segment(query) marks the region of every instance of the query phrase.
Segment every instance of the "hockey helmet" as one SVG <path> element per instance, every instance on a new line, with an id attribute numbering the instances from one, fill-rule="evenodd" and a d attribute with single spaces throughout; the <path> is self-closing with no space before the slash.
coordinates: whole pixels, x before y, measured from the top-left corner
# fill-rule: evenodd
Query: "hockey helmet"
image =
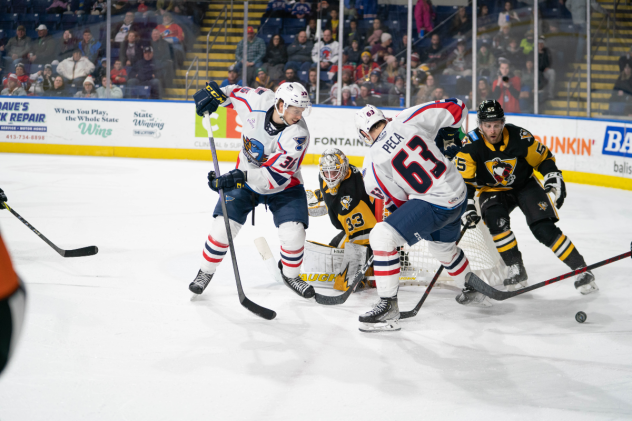
<path id="1" fill-rule="evenodd" d="M 355 124 L 361 139 L 370 146 L 374 143 L 375 139 L 371 139 L 370 131 L 373 126 L 381 121 L 388 121 L 382 112 L 382 111 L 372 105 L 367 105 L 360 110 L 356 112 L 355 119 Z"/>
<path id="2" fill-rule="evenodd" d="M 345 154 L 340 150 L 336 148 L 328 148 L 322 155 L 319 160 L 319 171 L 321 176 L 326 183 L 333 195 L 337 194 L 337 190 L 340 183 L 347 175 L 349 171 L 349 161 Z"/>
<path id="3" fill-rule="evenodd" d="M 285 120 L 286 113 L 299 113 L 297 115 L 308 116 L 311 110 L 311 103 L 308 92 L 300 83 L 294 82 L 288 82 L 281 84 L 275 93 L 275 102 L 274 106 L 283 121 L 287 125 L 291 125 Z M 278 105 L 280 99 L 284 102 L 283 113 L 278 110 Z M 289 107 L 294 107 L 303 109 L 302 112 L 296 109 L 293 110 Z"/>
<path id="4" fill-rule="evenodd" d="M 499 102 L 495 100 L 485 100 L 480 103 L 478 108 L 477 115 L 479 124 L 484 121 L 490 121 L 501 120 L 504 122 L 505 118 L 503 109 Z"/>

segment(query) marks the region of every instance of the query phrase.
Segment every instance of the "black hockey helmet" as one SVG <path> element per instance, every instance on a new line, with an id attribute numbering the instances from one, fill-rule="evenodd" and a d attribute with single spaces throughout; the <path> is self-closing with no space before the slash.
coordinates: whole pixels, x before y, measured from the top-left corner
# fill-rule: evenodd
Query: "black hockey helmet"
<path id="1" fill-rule="evenodd" d="M 503 109 L 499 102 L 495 100 L 485 100 L 480 103 L 478 108 L 477 115 L 479 122 L 487 121 L 502 120 L 505 118 Z"/>

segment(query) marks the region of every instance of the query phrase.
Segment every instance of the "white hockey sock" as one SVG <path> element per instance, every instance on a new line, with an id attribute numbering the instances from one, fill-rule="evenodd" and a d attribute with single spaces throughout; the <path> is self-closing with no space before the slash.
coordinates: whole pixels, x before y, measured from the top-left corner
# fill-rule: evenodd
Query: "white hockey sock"
<path id="1" fill-rule="evenodd" d="M 462 249 L 456 246 L 454 242 L 450 243 L 436 242 L 428 242 L 429 251 L 444 267 L 447 273 L 454 279 L 456 286 L 463 289 L 465 282 L 465 277 L 471 270 L 469 262 Z"/>
<path id="2" fill-rule="evenodd" d="M 372 230 L 370 234 L 370 244 L 373 250 L 374 259 L 373 264 L 377 290 L 379 297 L 393 297 L 397 295 L 399 285 L 400 267 L 399 254 L 395 248 L 406 243 L 405 239 L 387 223 L 381 222 L 376 225 Z"/>
<path id="3" fill-rule="evenodd" d="M 203 252 L 203 257 L 201 265 L 201 270 L 206 273 L 213 274 L 227 253 L 229 248 L 228 239 L 223 216 L 219 216 L 214 219 L 210 234 L 208 235 Z M 230 223 L 232 238 L 235 239 L 242 225 L 230 219 Z"/>
<path id="4" fill-rule="evenodd" d="M 304 225 L 297 222 L 287 222 L 279 225 L 280 252 L 283 269 L 283 274 L 288 278 L 295 278 L 299 276 L 301 266 L 303 261 L 305 240 L 306 235 Z"/>

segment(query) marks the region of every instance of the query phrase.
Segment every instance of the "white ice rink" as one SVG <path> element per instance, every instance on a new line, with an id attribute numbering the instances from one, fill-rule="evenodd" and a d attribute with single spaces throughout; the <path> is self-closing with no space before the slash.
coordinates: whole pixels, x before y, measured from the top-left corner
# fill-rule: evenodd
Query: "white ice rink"
<path id="1" fill-rule="evenodd" d="M 250 299 L 279 313 L 273 322 L 258 318 L 239 305 L 229 257 L 225 260 L 205 293 L 194 300 L 187 287 L 197 272 L 217 196 L 205 185 L 210 162 L 0 154 L 0 183 L 15 210 L 63 249 L 98 245 L 99 255 L 64 260 L 7 211 L 0 211 L 0 229 L 28 290 L 27 318 L 16 356 L 0 379 L 0 417 L 1 421 L 230 420 L 573 420 L 632 419 L 632 264 L 631 258 L 595 270 L 600 292 L 582 297 L 569 279 L 484 309 L 460 307 L 454 300 L 454 290 L 434 289 L 417 317 L 401 322 L 402 332 L 365 335 L 358 331 L 357 315 L 371 308 L 376 290 L 354 294 L 344 305 L 329 308 L 301 298 L 269 277 L 252 240 L 264 234 L 278 257 L 278 242 L 270 213 L 258 207 L 255 228 L 248 223 L 235 241 L 245 291 Z M 632 238 L 632 192 L 568 183 L 568 193 L 559 224 L 590 264 L 629 251 Z M 534 239 L 519 211 L 511 219 L 532 284 L 569 271 L 551 252 Z M 312 219 L 307 238 L 328 242 L 335 233 L 326 217 Z M 422 288 L 408 287 L 400 289 L 400 308 L 408 311 L 424 292 Z M 306 186 L 316 186 L 316 167 L 305 167 Z M 573 316 L 581 310 L 588 314 L 587 322 L 579 325 Z"/>

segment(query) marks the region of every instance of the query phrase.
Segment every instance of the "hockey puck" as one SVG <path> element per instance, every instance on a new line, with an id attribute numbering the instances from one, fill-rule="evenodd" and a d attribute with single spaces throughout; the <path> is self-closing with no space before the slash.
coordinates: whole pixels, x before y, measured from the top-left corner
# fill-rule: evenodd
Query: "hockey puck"
<path id="1" fill-rule="evenodd" d="M 583 323 L 586 321 L 587 317 L 586 313 L 582 312 L 584 311 L 580 311 L 576 313 L 575 318 L 578 323 Z"/>

